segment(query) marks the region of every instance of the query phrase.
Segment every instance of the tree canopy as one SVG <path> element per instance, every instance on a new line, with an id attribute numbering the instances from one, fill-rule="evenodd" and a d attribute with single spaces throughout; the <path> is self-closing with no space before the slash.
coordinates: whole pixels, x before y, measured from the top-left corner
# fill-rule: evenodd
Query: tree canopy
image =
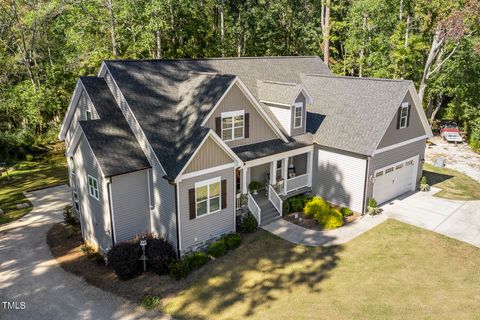
<path id="1" fill-rule="evenodd" d="M 140 59 L 283 55 L 320 55 L 336 75 L 412 79 L 416 84 L 428 116 L 432 121 L 442 117 L 457 120 L 469 136 L 473 147 L 480 148 L 480 0 L 182 0 L 5 0 L 0 3 L 0 158 L 19 156 L 34 145 L 55 140 L 78 76 L 96 74 L 103 59 Z"/>

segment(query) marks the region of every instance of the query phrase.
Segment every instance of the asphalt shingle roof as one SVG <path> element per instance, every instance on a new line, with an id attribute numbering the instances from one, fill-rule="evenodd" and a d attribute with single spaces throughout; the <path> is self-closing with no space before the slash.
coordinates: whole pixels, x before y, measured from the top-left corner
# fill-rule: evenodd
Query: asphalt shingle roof
<path id="1" fill-rule="evenodd" d="M 175 178 L 208 132 L 207 128 L 201 127 L 201 123 L 237 76 L 241 79 L 254 95 L 258 94 L 257 80 L 287 82 L 300 82 L 302 73 L 312 72 L 330 75 L 330 71 L 318 57 L 265 57 L 263 58 L 246 58 L 163 60 L 105 61 L 106 66 L 120 89 L 167 174 L 169 178 Z"/>
<path id="2" fill-rule="evenodd" d="M 150 168 L 150 165 L 113 96 L 104 79 L 96 77 L 81 77 L 80 79 L 100 118 L 96 120 L 80 121 L 79 123 L 105 176 L 108 177 L 127 173 L 148 168 Z"/>
<path id="3" fill-rule="evenodd" d="M 283 104 L 292 105 L 303 87 L 302 83 L 288 83 L 280 82 L 262 81 L 258 81 L 257 88 L 258 86 L 258 99 L 262 101 Z"/>
<path id="4" fill-rule="evenodd" d="M 373 155 L 385 132 L 407 92 L 412 82 L 405 80 L 390 80 L 333 76 L 315 75 L 302 75 L 302 81 L 313 98 L 313 104 L 307 111 L 307 132 L 311 133 L 315 142 L 321 145 L 364 155 Z"/>

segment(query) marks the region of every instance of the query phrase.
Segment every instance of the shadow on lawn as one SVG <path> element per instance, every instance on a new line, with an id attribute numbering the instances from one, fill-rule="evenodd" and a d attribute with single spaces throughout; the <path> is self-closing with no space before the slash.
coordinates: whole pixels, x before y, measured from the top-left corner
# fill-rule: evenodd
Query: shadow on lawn
<path id="1" fill-rule="evenodd" d="M 437 173 L 432 171 L 424 170 L 423 173 L 423 177 L 424 175 L 427 179 L 428 184 L 435 186 L 435 185 L 443 182 L 452 178 L 454 178 L 454 176 L 446 174 Z"/>
<path id="2" fill-rule="evenodd" d="M 174 302 L 172 311 L 167 304 L 167 309 L 176 316 L 192 319 L 206 319 L 227 311 L 231 315 L 228 308 L 235 308 L 234 313 L 240 317 L 251 316 L 260 310 L 268 309 L 275 301 L 292 292 L 293 288 L 304 287 L 311 292 L 320 292 L 322 281 L 329 277 L 329 272 L 337 266 L 339 259 L 338 253 L 343 250 L 343 246 L 337 246 L 310 248 L 289 243 L 263 231 L 259 231 L 256 239 L 234 252 L 210 265 L 208 272 L 202 276 L 199 282 L 193 283 L 191 287 L 181 294 L 179 303 Z M 198 306 L 204 306 L 210 316 L 204 316 L 190 307 L 192 303 Z"/>

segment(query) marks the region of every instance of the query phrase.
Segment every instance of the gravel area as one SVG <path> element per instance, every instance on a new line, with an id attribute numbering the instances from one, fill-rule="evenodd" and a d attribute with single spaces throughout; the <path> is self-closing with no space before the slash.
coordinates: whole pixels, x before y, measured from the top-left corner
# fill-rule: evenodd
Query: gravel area
<path id="1" fill-rule="evenodd" d="M 446 168 L 454 169 L 463 173 L 480 182 L 480 154 L 475 153 L 466 143 L 457 145 L 443 141 L 440 137 L 434 137 L 430 140 L 434 143 L 426 149 L 426 161 L 429 163 L 434 164 L 436 159 L 443 156 L 446 159 L 445 164 Z"/>

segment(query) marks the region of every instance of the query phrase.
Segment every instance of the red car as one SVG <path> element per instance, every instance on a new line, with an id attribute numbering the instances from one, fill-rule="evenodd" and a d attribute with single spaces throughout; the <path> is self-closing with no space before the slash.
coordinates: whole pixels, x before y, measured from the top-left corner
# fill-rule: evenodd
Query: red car
<path id="1" fill-rule="evenodd" d="M 457 143 L 458 142 L 463 142 L 463 139 L 461 135 L 460 136 L 460 131 L 457 124 L 453 121 L 444 122 L 441 126 L 440 134 L 444 141 L 453 142 Z"/>

